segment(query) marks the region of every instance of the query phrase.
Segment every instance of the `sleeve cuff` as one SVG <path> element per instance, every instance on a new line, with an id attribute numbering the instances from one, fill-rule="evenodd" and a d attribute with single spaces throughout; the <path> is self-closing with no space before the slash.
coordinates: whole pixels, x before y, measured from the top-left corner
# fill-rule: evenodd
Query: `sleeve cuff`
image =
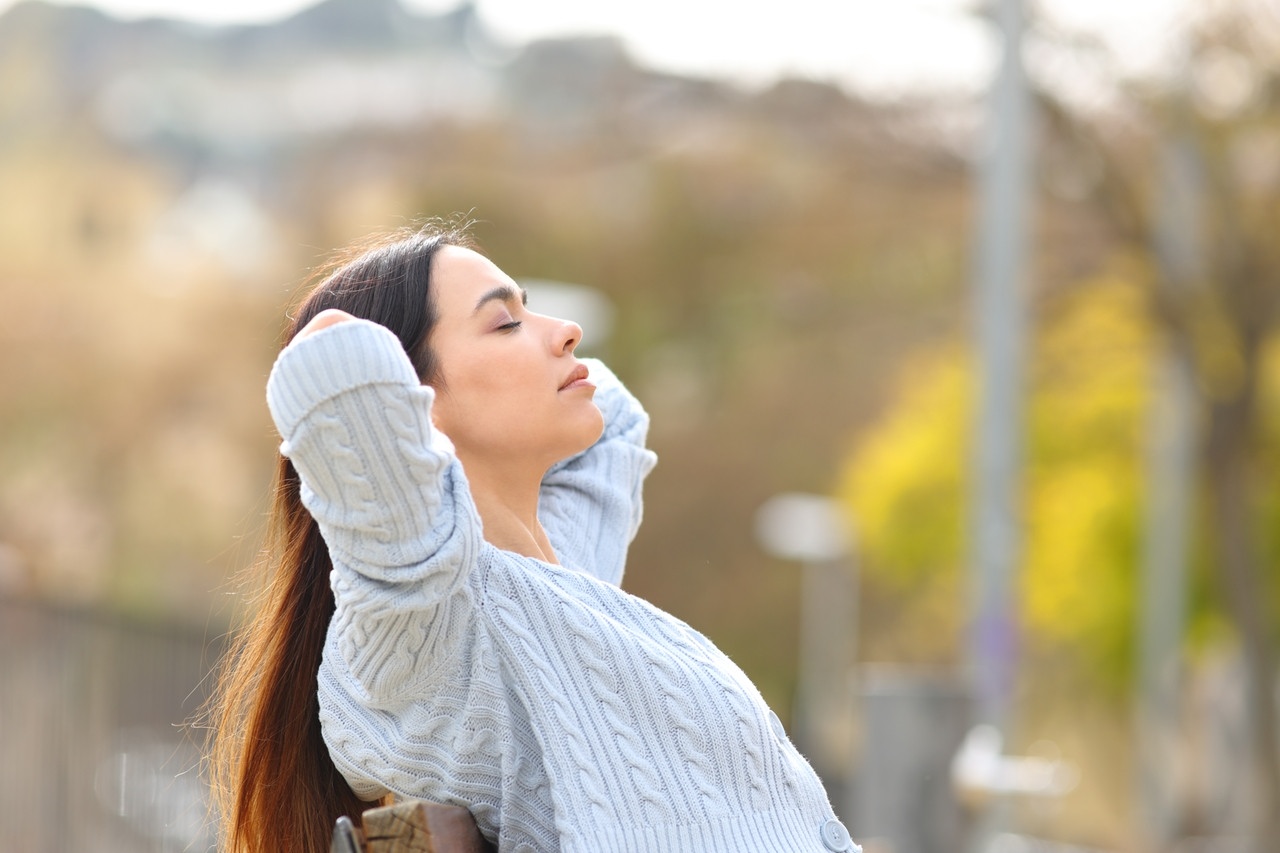
<path id="1" fill-rule="evenodd" d="M 398 339 L 384 327 L 369 321 L 357 319 L 336 324 L 288 345 L 276 359 L 267 383 L 267 403 L 281 437 L 288 439 L 302 420 L 317 406 L 329 399 L 362 385 L 383 384 L 419 385 L 419 381 Z"/>

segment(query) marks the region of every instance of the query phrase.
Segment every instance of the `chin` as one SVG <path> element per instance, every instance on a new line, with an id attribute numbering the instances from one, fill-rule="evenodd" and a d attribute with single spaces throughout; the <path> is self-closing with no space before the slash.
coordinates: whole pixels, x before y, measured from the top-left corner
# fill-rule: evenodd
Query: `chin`
<path id="1" fill-rule="evenodd" d="M 593 413 L 593 427 L 591 431 L 591 439 L 588 446 L 595 443 L 600 438 L 603 433 L 605 425 L 603 415 L 598 407 L 593 403 L 592 407 Z"/>
<path id="2" fill-rule="evenodd" d="M 574 431 L 573 448 L 561 458 L 567 458 L 587 450 L 601 437 L 604 429 L 604 422 L 603 417 L 598 408 L 592 405 L 590 414 L 583 418 Z"/>

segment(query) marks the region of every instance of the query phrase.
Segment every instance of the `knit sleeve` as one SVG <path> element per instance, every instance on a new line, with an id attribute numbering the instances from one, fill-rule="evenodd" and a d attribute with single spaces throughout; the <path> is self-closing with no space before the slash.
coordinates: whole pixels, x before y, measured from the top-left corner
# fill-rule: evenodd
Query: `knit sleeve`
<path id="1" fill-rule="evenodd" d="M 471 603 L 464 581 L 482 543 L 481 525 L 450 441 L 429 422 L 434 390 L 420 384 L 397 338 L 380 325 L 358 320 L 339 323 L 291 344 L 279 355 L 268 382 L 268 404 L 283 441 L 279 450 L 292 461 L 301 479 L 301 500 L 318 524 L 333 562 L 331 581 L 336 607 L 329 631 L 359 699 L 375 705 L 401 697 L 438 671 L 467 621 Z"/>
<path id="2" fill-rule="evenodd" d="M 564 562 L 585 570 L 608 583 L 619 584 L 623 575 L 627 550 L 637 531 L 642 517 L 642 483 L 656 463 L 658 457 L 644 446 L 650 419 L 639 402 L 601 361 L 584 358 L 597 389 L 593 399 L 604 415 L 605 427 L 600 439 L 589 449 L 552 467 L 543 480 L 538 515 L 556 551 Z"/>

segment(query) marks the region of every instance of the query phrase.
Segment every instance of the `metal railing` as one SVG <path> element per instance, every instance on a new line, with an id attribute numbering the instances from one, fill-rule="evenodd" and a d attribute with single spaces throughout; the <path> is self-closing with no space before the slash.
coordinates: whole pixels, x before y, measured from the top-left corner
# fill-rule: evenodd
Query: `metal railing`
<path id="1" fill-rule="evenodd" d="M 98 613 L 59 608 L 31 601 L 0 599 L 0 794 L 0 830 L 9 849 L 56 853 L 91 850 L 103 853 L 161 853 L 211 850 L 214 842 L 208 825 L 205 787 L 200 776 L 199 735 L 186 727 L 206 697 L 204 679 L 220 650 L 219 641 L 179 627 L 146 625 Z"/>

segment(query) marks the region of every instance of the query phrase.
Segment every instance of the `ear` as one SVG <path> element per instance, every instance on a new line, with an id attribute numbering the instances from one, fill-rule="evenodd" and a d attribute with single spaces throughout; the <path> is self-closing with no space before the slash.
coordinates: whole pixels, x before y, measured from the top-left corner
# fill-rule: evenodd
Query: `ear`
<path id="1" fill-rule="evenodd" d="M 432 428 L 431 443 L 433 448 L 456 456 L 456 449 L 452 441 L 449 437 L 449 419 L 447 415 L 447 404 L 444 412 L 439 404 L 441 395 L 436 392 L 430 410 L 430 419 Z"/>
<path id="2" fill-rule="evenodd" d="M 431 397 L 429 412 L 430 419 L 433 430 L 448 434 L 450 423 L 451 402 L 446 391 L 430 385 L 424 385 Z"/>

